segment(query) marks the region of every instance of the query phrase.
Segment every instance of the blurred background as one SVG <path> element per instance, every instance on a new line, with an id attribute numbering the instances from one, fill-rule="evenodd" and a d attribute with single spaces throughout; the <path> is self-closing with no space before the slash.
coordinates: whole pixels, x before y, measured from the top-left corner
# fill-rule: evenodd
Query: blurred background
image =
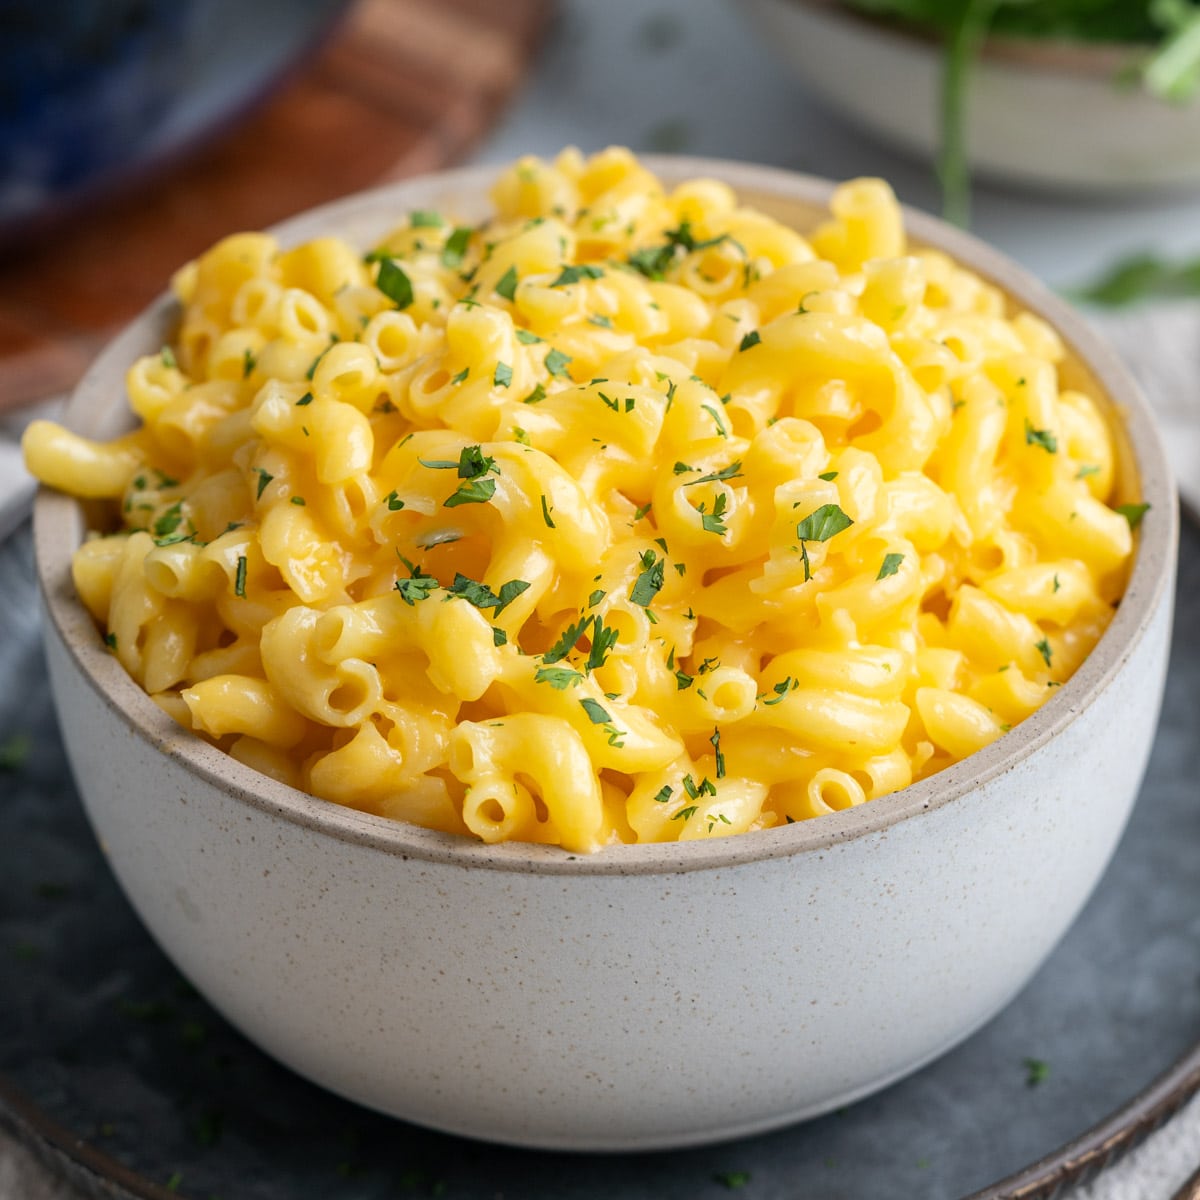
<path id="1" fill-rule="evenodd" d="M 1132 301 L 1154 293 L 1200 292 L 1200 271 L 1187 268 L 1200 251 L 1200 106 L 1190 99 L 1200 57 L 1200 25 L 1190 0 L 1058 0 L 982 6 L 969 0 L 550 0 L 114 0 L 8 0 L 0 5 L 0 408 L 35 401 L 67 388 L 106 336 L 158 292 L 172 269 L 229 230 L 260 226 L 349 191 L 453 163 L 624 143 L 636 149 L 754 160 L 829 177 L 883 174 L 909 204 L 969 219 L 974 230 L 1059 288 L 1083 287 L 1123 267 L 1111 296 Z"/>

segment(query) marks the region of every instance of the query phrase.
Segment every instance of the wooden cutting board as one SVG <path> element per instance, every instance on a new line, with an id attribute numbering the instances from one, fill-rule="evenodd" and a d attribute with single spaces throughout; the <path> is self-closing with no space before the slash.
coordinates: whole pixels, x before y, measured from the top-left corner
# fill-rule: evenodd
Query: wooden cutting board
<path id="1" fill-rule="evenodd" d="M 47 398 L 71 387 L 101 345 L 164 288 L 173 270 L 230 231 L 260 228 L 308 207 L 376 184 L 443 167 L 463 157 L 491 127 L 526 76 L 553 13 L 553 0 L 361 0 L 325 49 L 263 109 L 229 135 L 173 171 L 75 219 L 27 251 L 0 262 L 0 410 Z"/>

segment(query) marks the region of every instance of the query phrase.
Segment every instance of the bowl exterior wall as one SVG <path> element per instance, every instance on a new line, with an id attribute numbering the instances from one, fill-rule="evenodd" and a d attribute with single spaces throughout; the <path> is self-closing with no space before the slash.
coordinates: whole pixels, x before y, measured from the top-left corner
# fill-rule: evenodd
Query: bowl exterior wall
<path id="1" fill-rule="evenodd" d="M 246 1035 L 301 1074 L 366 1105 L 430 1126 L 502 1142 L 570 1149 L 650 1149 L 731 1138 L 827 1111 L 909 1072 L 973 1031 L 1024 985 L 1073 920 L 1104 869 L 1132 807 L 1153 735 L 1166 663 L 1171 591 L 1167 588 L 1140 643 L 1096 699 L 1055 737 L 968 794 L 885 829 L 793 855 L 700 870 L 568 875 L 454 864 L 328 835 L 201 778 L 172 752 L 170 723 L 152 737 L 126 720 L 81 669 L 51 620 L 46 622 L 51 680 L 75 775 L 102 849 L 143 921 L 185 975 Z"/>

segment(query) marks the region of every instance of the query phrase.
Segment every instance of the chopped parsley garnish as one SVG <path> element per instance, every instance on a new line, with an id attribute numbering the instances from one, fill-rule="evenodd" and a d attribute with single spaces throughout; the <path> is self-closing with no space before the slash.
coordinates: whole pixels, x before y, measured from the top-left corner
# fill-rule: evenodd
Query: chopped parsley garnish
<path id="1" fill-rule="evenodd" d="M 256 500 L 261 498 L 265 489 L 274 478 L 274 476 L 263 468 L 257 466 L 251 469 L 258 475 L 258 480 L 256 494 Z"/>
<path id="2" fill-rule="evenodd" d="M 4 742 L 0 744 L 0 772 L 9 772 L 16 771 L 24 765 L 28 758 L 32 743 L 30 737 L 27 733 L 18 733 L 11 736 Z"/>
<path id="3" fill-rule="evenodd" d="M 1024 432 L 1026 444 L 1039 446 L 1047 452 L 1052 454 L 1057 452 L 1057 440 L 1053 432 L 1049 430 L 1036 429 L 1027 417 L 1024 423 Z"/>
<path id="4" fill-rule="evenodd" d="M 311 404 L 314 398 L 312 392 L 308 391 L 296 401 L 296 406 L 307 406 Z"/>
<path id="5" fill-rule="evenodd" d="M 118 643 L 116 633 L 110 632 L 104 636 L 104 642 L 110 651 L 116 652 Z"/>
<path id="6" fill-rule="evenodd" d="M 244 349 L 243 356 L 242 378 L 247 379 L 253 372 L 257 363 L 257 358 L 248 346 Z"/>
<path id="7" fill-rule="evenodd" d="M 592 642 L 586 664 L 587 670 L 591 671 L 598 669 L 604 665 L 608 654 L 619 638 L 619 630 L 615 627 L 605 626 L 602 614 L 595 614 L 593 620 Z"/>
<path id="8" fill-rule="evenodd" d="M 708 404 L 704 404 L 700 406 L 712 417 L 717 429 L 718 435 L 723 438 L 728 437 L 728 429 L 722 417 L 718 411 Z"/>
<path id="9" fill-rule="evenodd" d="M 473 230 L 469 227 L 456 227 L 448 238 L 441 252 L 441 263 L 448 268 L 456 268 L 460 266 L 465 255 Z"/>
<path id="10" fill-rule="evenodd" d="M 653 798 L 656 803 L 665 803 L 669 800 L 673 793 L 673 789 L 671 785 L 664 785 L 655 795 Z"/>
<path id="11" fill-rule="evenodd" d="M 825 542 L 854 523 L 852 519 L 836 504 L 824 504 L 799 523 L 796 529 L 797 536 L 800 540 L 805 582 L 811 579 L 811 572 L 806 545 L 808 541 Z"/>
<path id="12" fill-rule="evenodd" d="M 332 347 L 340 341 L 340 336 L 333 332 L 330 336 L 329 343 L 313 360 L 306 372 L 306 379 L 310 381 L 314 378 L 315 372 L 322 360 Z"/>
<path id="13" fill-rule="evenodd" d="M 245 598 L 245 588 L 247 568 L 247 559 L 245 555 L 238 556 L 234 591 L 236 596 Z"/>
<path id="14" fill-rule="evenodd" d="M 518 276 L 514 266 L 510 266 L 501 277 L 495 286 L 495 292 L 503 298 L 513 301 L 515 296 L 515 292 L 518 282 Z"/>
<path id="15" fill-rule="evenodd" d="M 445 222 L 439 213 L 423 210 L 415 210 L 410 215 L 410 223 L 413 228 L 428 228 L 441 227 Z"/>
<path id="16" fill-rule="evenodd" d="M 552 663 L 562 660 L 572 650 L 583 635 L 592 620 L 591 616 L 586 616 L 568 625 L 561 635 L 549 649 L 543 654 L 543 663 Z"/>
<path id="17" fill-rule="evenodd" d="M 176 369 L 178 364 L 173 351 L 169 345 L 164 344 L 161 348 L 160 353 L 160 358 L 163 366 L 169 369 Z"/>
<path id="18" fill-rule="evenodd" d="M 775 694 L 773 698 L 763 700 L 764 706 L 773 706 L 782 702 L 788 692 L 795 689 L 798 685 L 798 681 L 794 680 L 789 676 L 772 686 L 772 692 Z"/>
<path id="19" fill-rule="evenodd" d="M 496 648 L 507 644 L 508 640 L 507 634 L 505 630 L 499 627 L 492 627 L 493 643 Z"/>
<path id="20" fill-rule="evenodd" d="M 581 673 L 572 668 L 555 666 L 547 667 L 543 666 L 538 668 L 535 673 L 535 682 L 542 682 L 549 683 L 555 690 L 565 690 L 582 682 L 583 677 Z"/>
<path id="21" fill-rule="evenodd" d="M 398 309 L 405 309 L 413 303 L 414 297 L 413 287 L 410 279 L 403 269 L 391 258 L 384 258 L 380 263 L 376 283 L 377 289 L 394 302 Z"/>
<path id="22" fill-rule="evenodd" d="M 694 471 L 696 468 L 693 467 L 681 461 L 678 461 L 674 464 L 673 473 L 677 475 Z"/>
<path id="23" fill-rule="evenodd" d="M 417 566 L 410 565 L 411 578 L 399 580 L 395 583 L 395 589 L 408 606 L 414 606 L 415 602 L 426 599 L 430 593 L 440 586 L 437 579 L 431 575 L 425 573 Z"/>
<path id="24" fill-rule="evenodd" d="M 385 499 L 387 506 L 390 511 L 398 511 L 404 508 L 405 504 L 404 500 L 399 497 L 397 491 L 393 489 Z"/>
<path id="25" fill-rule="evenodd" d="M 540 382 L 523 398 L 522 403 L 532 405 L 544 400 L 546 396 L 546 392 L 544 386 Z"/>
<path id="26" fill-rule="evenodd" d="M 740 460 L 736 460 L 720 471 L 709 473 L 688 482 L 682 486 L 692 486 L 708 482 L 724 482 L 741 477 L 741 470 L 742 464 Z M 676 474 L 695 469 L 677 462 L 674 469 Z"/>
<path id="27" fill-rule="evenodd" d="M 292 495 L 290 502 L 296 506 L 306 506 L 306 501 L 304 497 L 297 495 Z"/>
<path id="28" fill-rule="evenodd" d="M 602 589 L 596 589 L 589 595 L 588 604 L 589 608 L 595 607 L 606 594 L 606 591 Z"/>
<path id="29" fill-rule="evenodd" d="M 745 351 L 761 343 L 760 333 L 756 330 L 752 330 L 743 337 L 739 345 L 739 351 Z"/>
<path id="30" fill-rule="evenodd" d="M 588 323 L 600 328 L 613 329 L 611 318 L 602 314 L 592 314 L 587 317 Z"/>
<path id="31" fill-rule="evenodd" d="M 541 498 L 541 505 L 544 522 L 548 528 L 555 530 L 556 526 L 550 514 L 546 496 L 542 493 Z"/>
<path id="32" fill-rule="evenodd" d="M 1149 503 L 1136 503 L 1132 504 L 1124 504 L 1116 506 L 1115 511 L 1124 516 L 1132 530 L 1137 529 L 1146 513 L 1151 507 Z"/>
<path id="33" fill-rule="evenodd" d="M 495 479 L 489 478 L 479 478 L 465 481 L 458 486 L 457 490 L 443 502 L 443 507 L 455 507 L 467 504 L 478 503 L 486 503 L 494 496 L 496 485 Z"/>
<path id="34" fill-rule="evenodd" d="M 641 570 L 629 595 L 632 602 L 647 609 L 663 586 L 665 559 L 655 554 L 654 550 L 647 550 L 640 556 Z"/>
<path id="35" fill-rule="evenodd" d="M 729 1190 L 737 1190 L 745 1186 L 751 1180 L 751 1174 L 746 1171 L 727 1171 L 714 1174 L 714 1181 L 721 1184 Z"/>
<path id="36" fill-rule="evenodd" d="M 546 355 L 544 362 L 546 368 L 552 376 L 568 378 L 567 364 L 572 361 L 571 357 L 556 348 L 552 348 Z"/>
<path id="37" fill-rule="evenodd" d="M 152 530 L 157 545 L 161 545 L 184 540 L 182 536 L 178 537 L 174 536 L 183 520 L 182 507 L 182 501 L 177 501 L 160 515 L 153 523 Z"/>
<path id="38" fill-rule="evenodd" d="M 1036 1087 L 1047 1079 L 1050 1073 L 1049 1065 L 1045 1061 L 1034 1058 L 1026 1058 L 1022 1061 L 1026 1071 L 1026 1086 L 1030 1088 Z"/>
<path id="39" fill-rule="evenodd" d="M 904 559 L 904 555 L 900 553 L 888 553 L 884 558 L 876 577 L 877 581 L 897 574 L 900 565 Z"/>
<path id="40" fill-rule="evenodd" d="M 635 524 L 646 516 L 651 510 L 652 506 L 652 502 L 648 501 L 636 509 L 631 524 Z"/>
<path id="41" fill-rule="evenodd" d="M 690 805 L 681 809 L 672 816 L 671 820 L 682 820 L 686 821 L 692 817 L 698 809 L 698 805 Z"/>
<path id="42" fill-rule="evenodd" d="M 716 775 L 718 779 L 724 778 L 726 773 L 726 765 L 724 755 L 721 749 L 721 736 L 719 727 L 714 727 L 713 733 L 709 740 L 714 748 L 715 759 L 716 763 Z"/>
<path id="43" fill-rule="evenodd" d="M 455 385 L 460 384 L 466 381 L 469 375 L 470 367 L 464 367 L 461 371 L 457 373 L 451 378 L 450 383 Z"/>
<path id="44" fill-rule="evenodd" d="M 603 724 L 611 722 L 611 718 L 608 712 L 595 700 L 588 698 L 583 698 L 579 702 L 593 724 Z"/>
<path id="45" fill-rule="evenodd" d="M 604 273 L 603 269 L 597 266 L 588 264 L 564 266 L 560 274 L 549 286 L 554 287 L 561 287 L 576 284 L 585 279 L 597 279 L 602 277 Z"/>
<path id="46" fill-rule="evenodd" d="M 644 248 L 631 254 L 627 260 L 630 266 L 651 280 L 661 280 L 675 261 L 680 251 L 687 253 L 705 249 L 727 241 L 741 249 L 740 245 L 726 233 L 715 237 L 697 241 L 692 233 L 690 223 L 685 218 L 676 229 L 666 231 L 666 241 L 662 246 Z"/>
<path id="47" fill-rule="evenodd" d="M 705 512 L 705 506 L 702 502 L 698 509 L 701 519 L 702 526 L 704 530 L 721 536 L 728 531 L 723 519 L 727 505 L 727 497 L 723 492 L 716 497 L 712 512 Z"/>
<path id="48" fill-rule="evenodd" d="M 508 388 L 511 384 L 513 376 L 513 368 L 509 365 L 502 362 L 498 362 L 495 368 L 493 379 L 494 386 Z"/>
<path id="49" fill-rule="evenodd" d="M 526 345 L 540 343 L 543 339 L 529 330 L 522 328 L 517 328 L 515 332 L 519 342 Z"/>
<path id="50" fill-rule="evenodd" d="M 1051 667 L 1052 655 L 1052 649 L 1046 637 L 1035 644 L 1035 649 L 1037 649 L 1044 661 L 1047 668 Z"/>
<path id="51" fill-rule="evenodd" d="M 1093 464 L 1084 464 L 1079 467 L 1075 476 L 1076 479 L 1083 479 L 1089 476 L 1098 474 L 1100 470 L 1100 466 Z"/>
<path id="52" fill-rule="evenodd" d="M 531 586 L 529 582 L 522 580 L 511 580 L 502 585 L 498 594 L 493 592 L 485 585 L 457 572 L 454 580 L 448 591 L 452 594 L 462 597 L 481 610 L 494 609 L 494 616 L 498 617 L 508 605 Z"/>
<path id="53" fill-rule="evenodd" d="M 831 481 L 837 478 L 839 472 L 836 470 L 832 470 L 818 475 L 818 479 L 825 481 Z"/>

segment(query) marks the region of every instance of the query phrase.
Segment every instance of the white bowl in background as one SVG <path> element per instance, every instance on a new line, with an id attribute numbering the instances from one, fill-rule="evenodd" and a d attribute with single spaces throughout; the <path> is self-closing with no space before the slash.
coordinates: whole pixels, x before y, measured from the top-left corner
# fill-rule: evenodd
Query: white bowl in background
<path id="1" fill-rule="evenodd" d="M 1200 185 L 1200 101 L 1177 105 L 1158 100 L 1138 86 L 1119 86 L 1117 78 L 1138 48 L 1111 44 L 992 39 L 972 69 L 966 105 L 966 140 L 971 168 L 988 177 L 1037 187 L 1118 194 Z M 930 159 L 941 146 L 940 96 L 943 50 L 932 36 L 846 8 L 835 0 L 738 0 L 765 43 L 822 102 L 861 127 L 907 151 Z"/>
<path id="2" fill-rule="evenodd" d="M 1069 382 L 1100 394 L 1118 422 L 1122 492 L 1149 501 L 1127 593 L 1097 649 L 1046 705 L 994 744 L 929 780 L 848 811 L 769 831 L 706 842 L 612 847 L 582 858 L 542 844 L 485 844 L 385 820 L 307 796 L 262 776 L 177 726 L 126 676 L 72 590 L 69 562 L 86 529 L 83 507 L 44 489 L 36 502 L 35 535 L 51 678 L 66 744 L 87 812 L 110 864 L 142 919 L 179 968 L 234 1025 L 286 1065 L 348 1098 L 423 1125 L 501 1142 L 579 1150 L 652 1149 L 729 1139 L 822 1113 L 880 1088 L 955 1045 L 1009 1001 L 1052 950 L 1101 876 L 1133 805 L 1156 726 L 1170 631 L 1177 512 L 1168 469 L 1147 408 L 1121 364 L 1064 304 L 1003 257 L 933 218 L 906 213 L 912 239 L 941 247 L 1058 327 L 1073 355 Z M 282 225 L 284 243 L 337 232 L 365 246 L 412 209 L 450 209 L 466 220 L 483 215 L 491 168 L 449 172 L 353 197 Z M 121 378 L 128 362 L 168 340 L 178 310 L 164 297 L 109 346 L 79 386 L 65 419 L 83 434 L 107 437 L 129 424 Z M 832 185 L 781 171 L 702 159 L 647 159 L 669 183 L 703 174 L 727 179 L 748 202 L 802 229 L 826 203 Z"/>

